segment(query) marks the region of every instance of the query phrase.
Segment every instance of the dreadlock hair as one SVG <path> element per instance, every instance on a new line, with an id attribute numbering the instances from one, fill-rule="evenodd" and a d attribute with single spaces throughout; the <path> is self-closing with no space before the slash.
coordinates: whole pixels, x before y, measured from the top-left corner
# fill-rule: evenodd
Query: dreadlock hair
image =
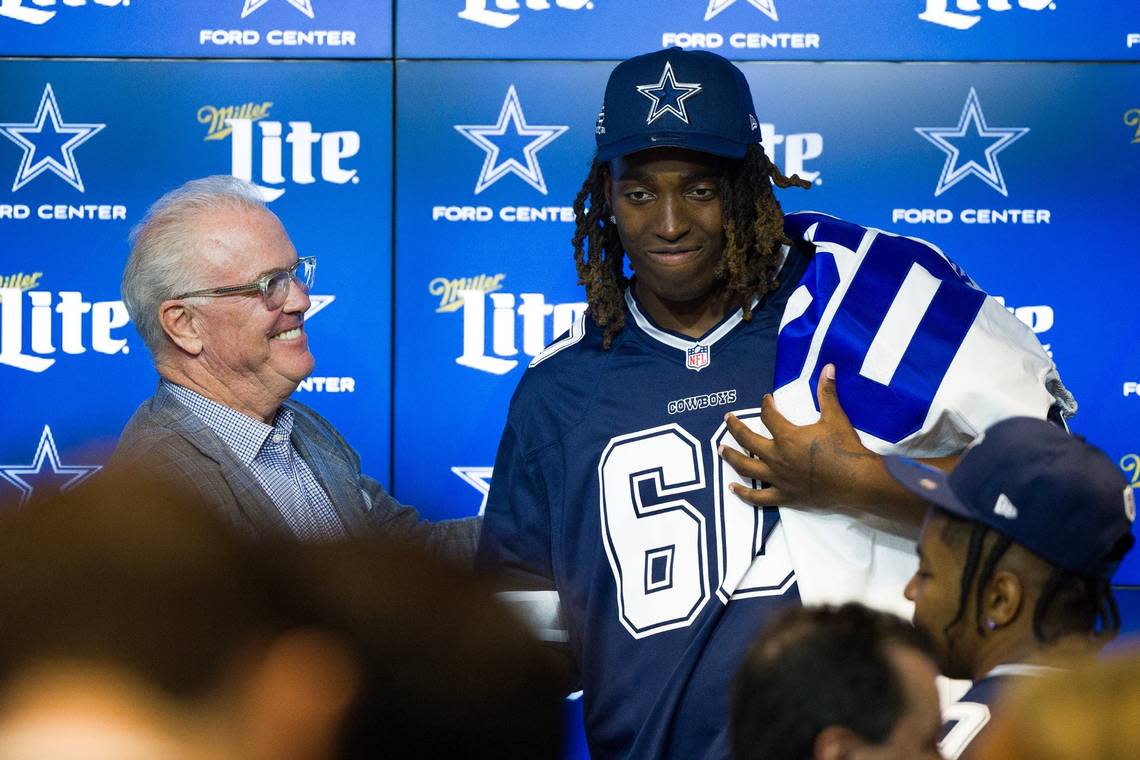
<path id="1" fill-rule="evenodd" d="M 727 170 L 719 181 L 726 248 L 716 270 L 716 278 L 724 283 L 729 301 L 739 303 L 745 320 L 751 320 L 751 301 L 773 289 L 780 262 L 779 252 L 782 245 L 791 243 L 783 233 L 783 214 L 771 186 L 810 188 L 810 183 L 796 175 L 785 177 L 757 144 L 749 146 L 744 157 L 738 161 L 726 161 Z M 604 328 L 603 347 L 608 350 L 613 339 L 624 327 L 623 290 L 629 282 L 623 271 L 624 250 L 615 225 L 610 220 L 604 192 L 610 179 L 609 163 L 595 159 L 574 203 L 576 226 L 573 241 L 579 284 L 585 285 L 590 313 L 597 324 Z"/>
<path id="2" fill-rule="evenodd" d="M 1109 580 L 1083 576 L 1052 566 L 1033 611 L 1033 633 L 1038 642 L 1049 644 L 1067 634 L 1090 634 L 1097 639 L 1112 640 L 1119 631 L 1121 623 L 1118 607 L 1112 595 Z M 969 530 L 967 554 L 962 573 L 958 609 L 954 617 L 943 629 L 947 633 L 963 618 L 971 589 L 976 582 L 974 602 L 977 632 L 983 636 L 987 634 L 982 624 L 985 588 L 993 577 L 998 564 L 1013 543 L 1011 539 L 990 529 L 986 525 L 943 513 L 947 520 L 941 536 L 947 544 L 961 544 Z M 991 532 L 995 538 L 983 559 L 983 549 Z"/>

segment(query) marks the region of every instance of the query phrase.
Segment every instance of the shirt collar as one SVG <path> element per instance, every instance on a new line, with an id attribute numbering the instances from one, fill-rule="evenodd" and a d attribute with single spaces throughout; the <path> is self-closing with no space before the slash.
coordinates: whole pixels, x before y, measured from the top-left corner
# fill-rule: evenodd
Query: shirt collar
<path id="1" fill-rule="evenodd" d="M 247 465 L 252 463 L 265 443 L 271 436 L 278 441 L 289 441 L 294 420 L 293 412 L 285 407 L 280 407 L 271 426 L 206 397 L 194 391 L 163 379 L 162 384 L 184 405 L 203 421 L 233 451 L 240 461 Z"/>

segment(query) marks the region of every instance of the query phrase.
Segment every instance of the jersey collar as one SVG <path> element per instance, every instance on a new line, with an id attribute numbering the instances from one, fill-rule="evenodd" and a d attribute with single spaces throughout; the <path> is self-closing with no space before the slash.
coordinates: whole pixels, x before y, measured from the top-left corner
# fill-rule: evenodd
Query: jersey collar
<path id="1" fill-rule="evenodd" d="M 1025 663 L 1006 663 L 995 667 L 985 674 L 982 678 L 986 678 L 1002 676 L 1042 676 L 1054 673 L 1063 672 L 1062 668 Z"/>
<path id="2" fill-rule="evenodd" d="M 655 325 L 652 321 L 641 309 L 634 296 L 632 287 L 627 287 L 624 294 L 626 304 L 636 324 L 646 335 L 667 346 L 686 352 L 698 346 L 712 346 L 729 333 L 743 321 L 743 310 L 738 308 L 716 326 L 698 339 L 693 339 L 663 329 Z M 790 247 L 783 245 L 780 252 L 782 269 L 787 260 Z M 751 306 L 754 311 L 759 302 L 760 298 L 753 298 Z"/>

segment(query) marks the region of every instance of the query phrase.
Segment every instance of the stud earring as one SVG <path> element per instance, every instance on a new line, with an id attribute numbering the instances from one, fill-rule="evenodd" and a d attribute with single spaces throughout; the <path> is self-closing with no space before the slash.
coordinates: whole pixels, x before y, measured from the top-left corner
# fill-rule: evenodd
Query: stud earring
<path id="1" fill-rule="evenodd" d="M 985 625 L 986 629 L 990 631 L 994 631 L 998 627 L 996 622 L 992 619 L 986 618 Z"/>

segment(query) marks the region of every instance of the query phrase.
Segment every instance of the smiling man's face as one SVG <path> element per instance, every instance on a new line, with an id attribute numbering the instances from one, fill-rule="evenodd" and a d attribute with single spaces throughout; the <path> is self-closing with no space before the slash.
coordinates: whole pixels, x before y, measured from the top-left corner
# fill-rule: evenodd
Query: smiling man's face
<path id="1" fill-rule="evenodd" d="M 194 307 L 203 343 L 199 358 L 209 375 L 215 398 L 243 411 L 277 408 L 312 370 L 315 362 L 308 346 L 303 317 L 310 304 L 307 293 L 297 282 L 291 282 L 286 300 L 280 308 L 270 311 L 259 294 L 198 299 Z M 199 267 L 203 289 L 251 283 L 268 271 L 290 268 L 299 256 L 277 217 L 265 209 L 233 209 L 212 214 L 200 226 Z"/>

